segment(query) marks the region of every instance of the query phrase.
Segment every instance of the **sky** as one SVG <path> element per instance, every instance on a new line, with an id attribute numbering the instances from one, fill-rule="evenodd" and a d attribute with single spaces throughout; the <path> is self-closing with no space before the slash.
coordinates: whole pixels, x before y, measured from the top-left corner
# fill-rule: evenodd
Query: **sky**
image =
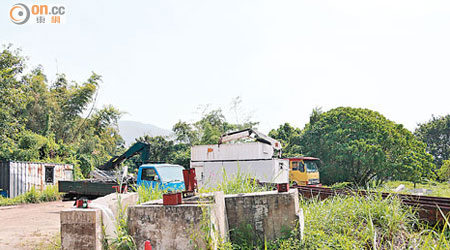
<path id="1" fill-rule="evenodd" d="M 221 108 L 232 123 L 250 113 L 253 121 L 260 121 L 259 129 L 266 132 L 286 122 L 303 129 L 313 108 L 321 106 L 324 111 L 341 106 L 369 108 L 412 130 L 420 123 L 428 121 L 432 115 L 446 115 L 450 113 L 450 1 L 425 0 L 421 1 L 361 1 L 308 1 L 216 0 L 86 1 L 20 1 L 27 4 L 62 4 L 66 6 L 66 23 L 61 25 L 15 24 L 9 18 L 10 8 L 19 1 L 2 0 L 0 4 L 0 44 L 11 43 L 29 57 L 29 69 L 41 63 L 50 81 L 54 80 L 56 73 L 65 73 L 69 79 L 79 82 L 85 81 L 93 71 L 103 76 L 96 108 L 111 104 L 126 113 L 122 119 L 149 123 L 169 130 L 179 120 L 194 122 L 200 117 L 199 107 Z M 238 96 L 242 99 L 242 114 L 237 119 L 231 109 L 232 99 Z"/>

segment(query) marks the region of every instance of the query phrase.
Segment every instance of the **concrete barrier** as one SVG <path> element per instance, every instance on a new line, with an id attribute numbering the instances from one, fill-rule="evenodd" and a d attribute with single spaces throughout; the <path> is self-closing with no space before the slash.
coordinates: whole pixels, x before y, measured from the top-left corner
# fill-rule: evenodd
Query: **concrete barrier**
<path id="1" fill-rule="evenodd" d="M 227 215 L 231 241 L 238 241 L 239 233 L 243 233 L 254 240 L 261 242 L 273 240 L 283 236 L 292 230 L 298 225 L 302 238 L 304 225 L 303 218 L 303 211 L 299 208 L 298 191 L 292 188 L 289 192 L 280 193 L 274 191 L 229 195 L 225 196 L 226 211 Z"/>
<path id="2" fill-rule="evenodd" d="M 163 206 L 160 201 L 152 202 L 129 207 L 128 223 L 130 235 L 133 237 L 137 245 L 138 249 L 143 249 L 146 240 L 150 241 L 153 248 L 157 250 L 174 249 L 207 249 L 210 242 L 213 249 L 219 240 L 227 239 L 228 230 L 224 202 L 224 197 L 223 192 L 217 192 L 212 195 L 200 197 L 195 197 L 183 201 L 183 204 L 170 206 Z"/>
<path id="3" fill-rule="evenodd" d="M 77 249 L 84 250 L 102 250 L 101 239 L 101 211 L 98 209 L 75 209 L 61 211 L 60 215 L 61 231 L 61 250 Z"/>
<path id="4" fill-rule="evenodd" d="M 198 249 L 215 248 L 219 241 L 226 240 L 236 241 L 240 230 L 245 229 L 247 237 L 252 236 L 260 242 L 271 241 L 283 236 L 298 226 L 302 238 L 304 229 L 303 214 L 299 206 L 298 191 L 294 189 L 281 194 L 275 191 L 230 195 L 223 195 L 223 191 L 212 194 L 204 194 L 183 200 L 183 204 L 171 206 L 162 206 L 162 200 L 154 201 L 139 205 L 132 205 L 137 203 L 138 194 L 133 193 L 120 195 L 112 194 L 96 200 L 91 203 L 91 209 L 72 209 L 61 212 L 61 231 L 62 249 L 100 249 L 103 238 L 101 226 L 105 224 L 106 234 L 109 238 L 114 238 L 115 220 L 119 211 L 118 202 L 118 196 L 124 208 L 128 207 L 128 223 L 129 233 L 135 241 L 138 249 L 143 249 L 146 240 L 150 241 L 153 248 L 157 250 L 172 249 Z"/>
<path id="5" fill-rule="evenodd" d="M 122 208 L 125 214 L 128 207 L 137 203 L 138 197 L 137 193 L 120 194 L 114 193 L 92 201 L 89 205 L 90 209 L 75 208 L 67 210 L 61 211 L 60 215 L 61 231 L 61 244 L 63 250 L 68 249 L 102 249 L 102 245 L 101 243 L 104 238 L 109 239 L 116 237 L 115 231 L 116 221 L 120 208 L 119 207 L 119 199 Z M 105 229 L 105 236 L 102 232 L 102 224 Z"/>

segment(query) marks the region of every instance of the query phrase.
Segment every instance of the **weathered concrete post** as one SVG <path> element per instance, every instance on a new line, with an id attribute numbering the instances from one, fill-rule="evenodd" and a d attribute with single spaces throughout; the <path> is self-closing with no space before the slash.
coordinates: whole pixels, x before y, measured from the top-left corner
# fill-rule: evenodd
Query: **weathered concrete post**
<path id="1" fill-rule="evenodd" d="M 87 250 L 102 250 L 101 240 L 102 236 L 101 229 L 101 211 L 98 209 L 78 209 L 74 208 L 69 210 L 61 211 L 60 215 L 61 229 L 61 246 L 62 250 L 70 250 L 74 249 Z"/>
<path id="2" fill-rule="evenodd" d="M 228 223 L 230 230 L 230 237 L 232 241 L 236 240 L 238 232 L 245 233 L 248 237 L 249 233 L 255 240 L 262 242 L 265 240 L 274 240 L 280 237 L 294 229 L 298 224 L 301 236 L 303 233 L 303 215 L 302 211 L 299 207 L 298 193 L 297 189 L 293 189 L 284 193 L 280 193 L 276 191 L 228 195 L 225 196 L 225 200 Z"/>
<path id="3" fill-rule="evenodd" d="M 95 200 L 89 203 L 89 209 L 81 209 L 74 208 L 69 210 L 61 211 L 60 217 L 61 231 L 61 239 L 62 249 L 102 249 L 102 244 L 101 244 L 103 237 L 110 239 L 116 237 L 115 231 L 116 221 L 120 209 L 126 210 L 128 206 L 137 204 L 138 194 L 136 193 L 121 194 L 113 193 Z M 105 236 L 102 232 L 102 224 L 105 228 Z"/>

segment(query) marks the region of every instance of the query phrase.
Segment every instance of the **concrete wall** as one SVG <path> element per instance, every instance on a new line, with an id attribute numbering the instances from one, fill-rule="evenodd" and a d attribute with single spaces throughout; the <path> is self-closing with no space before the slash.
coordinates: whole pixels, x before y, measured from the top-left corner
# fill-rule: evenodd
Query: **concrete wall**
<path id="1" fill-rule="evenodd" d="M 143 249 L 145 241 L 149 240 L 153 248 L 157 250 L 172 249 L 207 249 L 206 237 L 211 240 L 213 250 L 219 240 L 228 240 L 228 232 L 231 232 L 231 240 L 236 241 L 232 234 L 243 227 L 250 228 L 251 235 L 263 242 L 265 238 L 269 241 L 280 237 L 289 232 L 299 224 L 301 235 L 304 227 L 302 210 L 299 208 L 298 191 L 295 189 L 285 193 L 280 193 L 276 191 L 231 195 L 224 196 L 222 192 L 198 196 L 184 200 L 182 205 L 168 206 L 162 206 L 162 200 L 154 201 L 139 205 L 134 205 L 137 201 L 137 194 L 129 194 L 121 195 L 122 205 L 128 204 L 128 219 L 129 233 L 134 239 L 139 249 Z M 101 229 L 103 214 L 103 224 L 114 233 L 115 219 L 118 211 L 116 194 L 112 194 L 96 200 L 91 205 L 95 209 L 72 209 L 61 212 L 61 227 L 62 249 L 101 249 L 102 234 Z M 106 221 L 110 219 L 110 224 Z"/>
<path id="2" fill-rule="evenodd" d="M 209 199 L 195 199 L 186 200 L 184 204 L 172 206 L 164 206 L 159 202 L 149 203 L 129 207 L 128 224 L 130 233 L 134 239 L 139 249 L 143 249 L 145 241 L 149 240 L 153 248 L 157 250 L 172 249 L 207 249 L 207 243 L 204 239 L 208 237 L 214 242 L 227 237 L 228 228 L 226 222 L 226 217 L 224 205 L 224 197 L 222 192 L 217 192 Z M 208 228 L 215 228 L 209 232 Z"/>
<path id="3" fill-rule="evenodd" d="M 234 241 L 238 238 L 235 235 L 236 232 L 246 230 L 257 240 L 264 242 L 264 239 L 269 240 L 273 240 L 282 236 L 294 228 L 300 221 L 300 231 L 303 232 L 303 216 L 302 212 L 299 208 L 298 193 L 297 189 L 292 189 L 288 192 L 284 193 L 279 193 L 276 191 L 230 195 L 225 196 L 226 209 L 231 240 Z"/>
<path id="4" fill-rule="evenodd" d="M 61 229 L 61 239 L 62 249 L 97 249 L 102 249 L 101 242 L 104 236 L 102 233 L 102 225 L 105 226 L 105 231 L 107 239 L 116 238 L 115 231 L 116 220 L 119 210 L 119 204 L 118 199 L 120 199 L 122 208 L 126 211 L 128 207 L 137 203 L 138 195 L 137 193 L 120 194 L 113 193 L 95 200 L 89 203 L 89 209 L 82 209 L 75 208 L 68 210 L 61 211 L 60 217 Z"/>
<path id="5" fill-rule="evenodd" d="M 79 249 L 82 250 L 102 250 L 101 239 L 101 212 L 97 209 L 78 209 L 74 208 L 69 210 L 61 211 L 60 215 L 61 229 L 61 250 L 68 250 Z"/>

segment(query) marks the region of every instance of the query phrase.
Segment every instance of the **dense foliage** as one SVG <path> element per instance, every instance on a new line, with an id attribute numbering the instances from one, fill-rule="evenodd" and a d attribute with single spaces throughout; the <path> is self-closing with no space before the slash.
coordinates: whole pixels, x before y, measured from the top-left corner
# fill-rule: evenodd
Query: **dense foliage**
<path id="1" fill-rule="evenodd" d="M 241 129 L 254 127 L 257 123 L 246 119 L 240 124 L 235 124 L 228 122 L 223 114 L 222 108 L 203 112 L 199 121 L 191 123 L 180 121 L 175 124 L 172 129 L 174 133 L 172 138 L 168 137 L 156 136 L 152 137 L 147 135 L 136 139 L 136 140 L 150 144 L 150 160 L 153 162 L 178 164 L 187 167 L 190 165 L 190 149 L 192 145 L 213 144 L 218 143 L 220 136 L 226 133 Z M 137 171 L 138 164 L 135 164 L 139 161 L 138 157 L 134 157 L 127 162 L 131 168 Z"/>
<path id="2" fill-rule="evenodd" d="M 297 156 L 301 155 L 301 149 L 300 145 L 301 135 L 301 130 L 292 126 L 288 123 L 280 125 L 279 129 L 274 129 L 269 132 L 269 136 L 280 141 L 283 147 L 282 152 L 282 157 L 290 157 Z"/>
<path id="3" fill-rule="evenodd" d="M 448 178 L 442 179 L 439 175 L 439 170 L 443 164 L 445 160 L 450 160 L 450 115 L 441 117 L 437 117 L 433 116 L 431 120 L 425 123 L 419 125 L 415 131 L 415 135 L 427 145 L 426 149 L 428 153 L 434 156 L 434 162 L 437 168 L 433 170 L 436 175 L 443 180 L 448 180 Z"/>
<path id="4" fill-rule="evenodd" d="M 312 113 L 315 117 L 305 127 L 300 140 L 303 154 L 320 157 L 323 163 L 321 169 L 321 181 L 325 184 L 349 181 L 355 184 L 364 186 L 371 181 L 375 181 L 379 184 L 389 179 L 397 179 L 417 181 L 430 175 L 430 170 L 433 166 L 432 156 L 425 152 L 426 145 L 415 138 L 412 133 L 400 125 L 388 120 L 377 112 L 366 109 L 341 107 L 322 113 Z"/>
<path id="5" fill-rule="evenodd" d="M 41 65 L 26 73 L 26 60 L 21 54 L 20 50 L 13 50 L 11 46 L 6 46 L 0 53 L 0 159 L 23 161 L 44 161 L 72 163 L 76 165 L 76 177 L 87 176 L 91 169 L 109 158 L 121 149 L 122 139 L 118 133 L 117 122 L 120 117 L 121 113 L 113 107 L 109 106 L 99 110 L 94 110 L 95 99 L 102 77 L 94 73 L 84 82 L 78 83 L 68 80 L 64 74 L 58 74 L 53 82 L 49 82 Z"/>

